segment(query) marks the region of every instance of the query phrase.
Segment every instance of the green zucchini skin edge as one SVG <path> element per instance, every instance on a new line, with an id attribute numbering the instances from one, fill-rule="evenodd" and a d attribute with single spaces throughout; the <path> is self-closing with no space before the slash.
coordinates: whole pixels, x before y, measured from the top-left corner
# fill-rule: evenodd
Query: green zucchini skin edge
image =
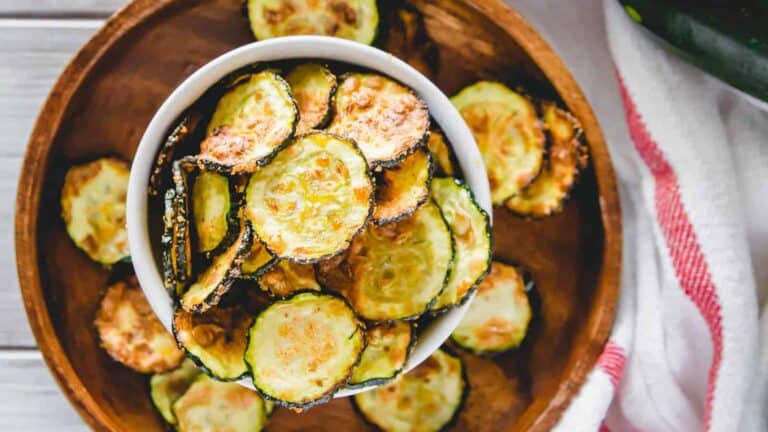
<path id="1" fill-rule="evenodd" d="M 290 143 L 294 137 L 299 118 L 299 111 L 296 102 L 291 93 L 290 85 L 279 74 L 274 73 L 275 80 L 284 88 L 293 106 L 294 116 L 293 121 L 290 127 L 290 132 L 283 141 L 277 146 L 267 155 L 255 162 L 255 168 L 264 166 L 271 162 L 274 157 Z M 203 169 L 225 175 L 231 175 L 248 171 L 239 169 L 238 166 L 227 165 L 211 159 L 200 157 L 197 162 Z M 224 77 L 228 80 L 224 87 L 227 90 L 234 88 L 244 80 L 250 78 L 250 76 L 260 72 L 252 70 L 240 75 L 234 75 L 231 77 Z"/>
<path id="2" fill-rule="evenodd" d="M 155 161 L 150 176 L 148 190 L 149 196 L 157 196 L 167 180 L 166 176 L 172 163 L 177 148 L 180 144 L 185 142 L 199 123 L 199 118 L 192 113 L 183 116 L 168 136 L 156 155 Z"/>
<path id="3" fill-rule="evenodd" d="M 405 156 L 406 158 L 417 151 L 425 151 L 428 161 L 428 175 L 425 184 L 427 192 L 417 203 L 414 207 L 403 213 L 393 218 L 375 219 L 371 216 L 371 221 L 376 225 L 384 225 L 402 220 L 414 214 L 422 205 L 426 203 L 430 196 L 429 190 L 435 171 L 435 166 L 436 164 L 430 152 L 425 148 L 415 148 L 412 152 Z M 374 194 L 375 196 L 375 189 Z"/>
<path id="4" fill-rule="evenodd" d="M 228 178 L 229 193 L 230 199 L 230 209 L 227 215 L 227 232 L 218 245 L 213 250 L 201 252 L 207 258 L 212 258 L 224 252 L 237 238 L 240 231 L 239 220 L 239 214 L 244 202 L 244 195 L 239 189 L 237 185 L 236 180 L 232 178 Z M 198 173 L 202 169 L 199 164 L 197 166 Z M 194 214 L 191 219 L 194 227 Z"/>
<path id="5" fill-rule="evenodd" d="M 300 264 L 315 264 L 320 262 L 337 256 L 344 252 L 349 246 L 354 238 L 367 228 L 372 218 L 375 201 L 376 186 L 372 169 L 368 163 L 362 151 L 353 139 L 348 137 L 323 131 L 313 131 L 306 134 L 293 137 L 292 139 L 298 140 L 314 134 L 322 134 L 331 136 L 337 139 L 345 141 L 352 144 L 355 152 L 365 161 L 367 166 L 366 171 L 372 190 L 369 200 L 369 204 L 368 213 L 365 222 L 352 234 L 344 245 L 336 251 L 324 255 L 317 258 L 303 259 L 293 257 L 286 255 L 277 255 L 259 236 L 258 239 L 266 250 L 275 258 L 275 262 L 280 259 L 291 261 Z"/>
<path id="6" fill-rule="evenodd" d="M 240 279 L 252 281 L 257 282 L 260 277 L 270 270 L 280 261 L 279 258 L 273 256 L 271 260 L 254 272 L 248 273 L 241 273 Z M 261 241 L 255 239 L 253 241 Z"/>
<path id="7" fill-rule="evenodd" d="M 426 144 L 429 137 L 429 133 L 433 119 L 428 115 L 424 133 L 414 145 L 392 158 L 384 161 L 369 162 L 369 166 L 373 169 L 384 168 L 393 168 L 400 164 L 404 159 L 420 148 L 426 148 Z M 426 102 L 418 96 L 412 88 L 387 75 L 370 72 L 367 74 L 380 75 L 385 78 L 394 82 L 403 87 L 421 103 L 428 110 L 428 106 Z M 339 76 L 337 90 L 345 79 L 352 75 L 359 74 L 359 72 L 347 72 Z M 337 92 L 334 92 L 334 99 L 331 111 L 331 117 L 337 116 L 336 95 Z M 344 138 L 356 143 L 354 139 L 349 136 Z"/>
<path id="8" fill-rule="evenodd" d="M 527 214 L 521 213 L 509 208 L 505 203 L 500 206 L 510 213 L 524 220 L 531 221 L 542 220 L 562 212 L 566 204 L 569 200 L 573 191 L 581 180 L 583 172 L 590 166 L 588 161 L 589 157 L 589 149 L 585 142 L 583 128 L 580 122 L 574 118 L 571 112 L 558 106 L 556 107 L 560 109 L 573 119 L 574 133 L 574 140 L 579 141 L 579 153 L 582 155 L 587 155 L 587 161 L 582 165 L 577 165 L 574 179 L 569 190 L 562 199 L 557 207 L 552 209 L 548 214 L 544 215 Z M 547 158 L 541 169 L 539 174 L 544 170 L 549 163 L 550 147 L 553 140 L 552 133 L 547 127 L 544 131 L 546 139 L 545 156 Z M 546 101 L 541 101 L 536 107 L 539 114 L 542 112 L 541 106 Z M 537 180 L 535 178 L 531 184 Z M 514 196 L 507 199 L 511 200 Z"/>
<path id="9" fill-rule="evenodd" d="M 389 377 L 375 378 L 352 384 L 349 381 L 346 386 L 347 389 L 358 389 L 370 386 L 379 386 L 390 382 L 396 378 L 402 373 L 403 369 L 409 358 L 417 342 L 416 325 L 414 322 L 408 322 L 410 330 L 410 338 L 407 350 L 406 358 L 403 367 L 397 369 L 392 376 Z M 362 358 L 362 351 L 361 353 L 361 360 Z"/>
<path id="10" fill-rule="evenodd" d="M 204 373 L 215 380 L 223 382 L 233 382 L 244 378 L 248 376 L 250 369 L 248 369 L 239 376 L 228 378 L 221 377 L 213 372 L 202 360 L 192 353 L 184 346 L 179 342 L 179 338 L 177 336 L 177 327 L 176 329 L 175 318 L 172 322 L 172 332 L 179 348 L 184 351 L 185 357 L 189 359 Z M 246 313 L 247 312 L 241 309 L 242 313 Z"/>
<path id="11" fill-rule="evenodd" d="M 223 279 L 219 282 L 217 287 L 200 303 L 191 308 L 188 312 L 195 313 L 204 313 L 209 307 L 216 306 L 224 294 L 229 291 L 230 287 L 236 280 L 240 278 L 242 262 L 250 251 L 253 239 L 253 230 L 249 221 L 246 219 L 243 224 L 242 233 L 243 239 L 242 243 L 238 249 L 235 258 L 231 263 Z"/>
<path id="12" fill-rule="evenodd" d="M 455 354 L 455 352 L 447 346 L 443 345 L 439 349 L 449 356 L 459 360 L 462 379 L 464 384 L 460 400 L 454 411 L 453 416 L 436 432 L 444 432 L 455 426 L 460 414 L 463 410 L 466 401 L 471 389 L 464 362 L 459 355 Z M 353 396 L 351 399 L 353 409 L 366 424 L 377 430 L 381 430 L 381 428 L 375 423 L 369 419 L 363 411 L 357 404 Z"/>
<path id="13" fill-rule="evenodd" d="M 273 402 L 277 405 L 291 409 L 306 409 L 323 404 L 332 399 L 333 395 L 341 389 L 346 387 L 353 371 L 360 361 L 363 353 L 367 345 L 367 340 L 365 336 L 365 321 L 360 318 L 346 299 L 338 293 L 331 291 L 299 290 L 288 297 L 278 301 L 283 302 L 288 302 L 298 295 L 308 293 L 319 295 L 331 296 L 341 300 L 352 310 L 355 317 L 364 327 L 357 329 L 362 332 L 363 338 L 362 347 L 355 361 L 348 370 L 347 377 L 319 398 L 306 403 L 299 403 L 284 401 L 278 398 L 273 397 L 265 392 L 253 381 L 253 385 L 261 396 L 266 400 Z M 253 368 L 247 354 L 248 353 L 251 340 L 251 332 L 249 328 L 247 339 L 245 354 L 245 361 L 249 374 L 253 377 Z M 253 327 L 267 308 L 265 308 L 254 318 Z"/>
<path id="14" fill-rule="evenodd" d="M 493 260 L 494 238 L 490 221 L 490 217 L 487 213 L 477 202 L 471 189 L 464 183 L 454 177 L 451 177 L 456 185 L 468 191 L 472 204 L 484 217 L 486 221 L 486 225 L 485 235 L 488 239 L 491 252 L 488 259 L 485 271 L 475 281 L 473 285 L 459 301 L 454 304 L 438 309 L 429 311 L 430 315 L 437 316 L 456 308 L 463 306 L 476 291 L 481 281 L 489 274 Z M 447 286 L 448 277 L 446 277 L 446 284 Z"/>

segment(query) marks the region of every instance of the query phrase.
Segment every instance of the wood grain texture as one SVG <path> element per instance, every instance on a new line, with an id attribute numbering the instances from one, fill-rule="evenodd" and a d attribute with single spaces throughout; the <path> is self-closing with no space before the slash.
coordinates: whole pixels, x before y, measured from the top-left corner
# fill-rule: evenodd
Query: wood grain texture
<path id="1" fill-rule="evenodd" d="M 42 432 L 54 430 L 64 432 L 84 432 L 88 430 L 76 412 L 62 396 L 59 388 L 54 381 L 40 356 L 32 354 L 11 358 L 0 357 L 0 388 L 2 392 L 4 403 L 0 405 L 0 430 L 9 431 Z"/>
<path id="2" fill-rule="evenodd" d="M 87 44 L 61 77 L 37 122 L 26 157 L 17 203 L 16 234 L 19 273 L 30 320 L 47 361 L 66 393 L 90 424 L 100 430 L 160 430 L 160 424 L 146 398 L 146 380 L 109 360 L 98 348 L 90 325 L 95 303 L 109 273 L 91 263 L 70 244 L 57 217 L 57 191 L 68 162 L 111 152 L 130 159 L 141 132 L 154 110 L 176 84 L 204 61 L 251 39 L 236 1 L 162 1 L 138 0 L 111 21 Z M 424 14 L 427 32 L 440 49 L 434 79 L 447 94 L 478 78 L 492 78 L 523 85 L 536 96 L 560 98 L 583 122 L 593 159 L 593 169 L 586 173 L 562 215 L 539 222 L 525 222 L 500 211 L 496 215 L 496 251 L 502 258 L 519 262 L 536 272 L 541 301 L 531 335 L 520 350 L 496 358 L 496 367 L 476 367 L 481 382 L 493 382 L 501 374 L 512 382 L 506 405 L 493 411 L 467 412 L 456 428 L 475 431 L 483 418 L 499 430 L 547 430 L 553 425 L 593 365 L 611 328 L 617 294 L 621 246 L 620 214 L 614 177 L 599 128 L 579 89 L 558 58 L 522 19 L 498 1 L 412 1 L 408 2 Z M 293 430 L 359 430 L 363 427 L 344 400 L 299 415 L 283 411 L 274 417 L 274 428 Z M 490 397 L 477 392 L 469 396 L 473 398 Z"/>
<path id="3" fill-rule="evenodd" d="M 69 23 L 58 24 L 49 22 L 44 25 L 27 21 L 21 26 L 16 23 L 0 19 L 0 102 L 0 151 L 0 192 L 4 205 L 0 206 L 0 220 L 10 221 L 13 216 L 12 198 L 15 194 L 25 147 L 37 113 L 56 78 L 75 52 L 96 29 L 100 21 L 74 26 Z M 22 304 L 16 272 L 12 227 L 6 223 L 0 230 L 0 280 L 4 281 L 0 293 L 6 301 L 0 302 L 0 346 L 26 347 L 36 345 L 29 328 Z M 55 38 L 49 37 L 53 33 L 57 34 Z"/>
<path id="4" fill-rule="evenodd" d="M 0 0 L 0 16 L 29 17 L 34 16 L 57 17 L 67 17 L 74 16 L 81 17 L 85 16 L 92 17 L 107 17 L 115 11 L 126 4 L 127 0 Z"/>

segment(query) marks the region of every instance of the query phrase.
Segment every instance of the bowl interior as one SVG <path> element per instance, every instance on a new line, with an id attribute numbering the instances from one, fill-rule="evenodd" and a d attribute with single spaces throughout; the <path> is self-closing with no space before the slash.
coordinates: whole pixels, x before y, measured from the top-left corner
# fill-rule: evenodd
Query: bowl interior
<path id="1" fill-rule="evenodd" d="M 317 61 L 340 62 L 378 72 L 396 79 L 410 88 L 427 103 L 432 118 L 443 130 L 448 140 L 452 144 L 466 180 L 479 204 L 490 214 L 492 210 L 488 181 L 481 156 L 470 131 L 453 105 L 437 86 L 408 64 L 390 54 L 373 47 L 341 39 L 321 36 L 292 36 L 252 43 L 223 54 L 197 70 L 179 85 L 163 103 L 149 124 L 140 142 L 133 159 L 127 197 L 127 226 L 132 262 L 144 292 L 156 314 L 170 332 L 172 324 L 173 302 L 162 283 L 162 271 L 156 259 L 159 233 L 149 229 L 147 186 L 156 153 L 179 115 L 201 97 L 203 93 L 232 72 L 252 64 L 261 63 L 268 67 L 270 62 L 293 59 L 311 59 Z M 458 324 L 469 306 L 469 302 L 431 321 L 422 331 L 403 370 L 408 371 L 423 361 L 445 341 Z M 353 389 L 343 389 L 336 393 L 337 397 L 350 396 L 376 386 Z M 249 378 L 238 381 L 244 385 L 254 388 Z"/>
<path id="2" fill-rule="evenodd" d="M 538 221 L 524 221 L 501 210 L 494 214 L 495 256 L 523 265 L 535 275 L 537 296 L 535 316 L 528 336 L 519 349 L 490 359 L 461 354 L 466 362 L 471 389 L 453 429 L 479 431 L 516 430 L 549 430 L 592 368 L 607 336 L 615 302 L 620 258 L 620 217 L 610 163 L 597 124 L 572 79 L 551 51 L 528 25 L 499 0 L 397 0 L 381 2 L 382 29 L 379 45 L 414 64 L 448 96 L 477 79 L 493 79 L 524 87 L 530 94 L 563 102 L 583 122 L 592 157 L 592 169 L 585 171 L 561 214 Z M 88 44 L 52 94 L 33 135 L 30 147 L 41 160 L 27 159 L 20 187 L 20 209 L 29 208 L 36 216 L 17 222 L 17 237 L 28 241 L 16 243 L 21 282 L 32 326 L 55 376 L 86 419 L 99 430 L 160 431 L 165 429 L 148 398 L 148 378 L 131 371 L 110 359 L 99 347 L 92 320 L 103 288 L 112 274 L 91 261 L 71 244 L 59 216 L 59 192 L 69 164 L 111 153 L 131 161 L 148 123 L 174 88 L 199 67 L 231 49 L 253 42 L 238 0 L 136 0 Z M 271 420 L 271 430 L 355 431 L 368 430 L 345 397 L 301 414 L 279 409 Z M 409 47 L 395 8 L 404 6 L 421 13 L 428 42 Z"/>

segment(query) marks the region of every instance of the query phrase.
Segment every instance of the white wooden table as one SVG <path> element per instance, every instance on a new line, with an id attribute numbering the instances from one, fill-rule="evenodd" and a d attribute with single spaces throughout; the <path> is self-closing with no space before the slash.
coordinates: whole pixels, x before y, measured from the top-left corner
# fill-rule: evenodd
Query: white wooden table
<path id="1" fill-rule="evenodd" d="M 127 0 L 0 0 L 0 221 L 4 222 L 0 230 L 0 308 L 0 402 L 0 431 L 79 431 L 88 429 L 60 392 L 41 358 L 30 330 L 22 304 L 15 267 L 13 236 L 14 205 L 17 179 L 29 133 L 44 99 L 61 70 L 78 49 L 99 27 L 107 17 Z M 566 0 L 508 0 L 543 33 L 569 65 L 589 65 L 571 69 L 594 108 L 609 142 L 615 137 L 626 133 L 618 96 L 614 86 L 604 84 L 614 80 L 613 69 L 602 32 L 601 0 L 581 0 L 583 14 L 556 14 Z"/>

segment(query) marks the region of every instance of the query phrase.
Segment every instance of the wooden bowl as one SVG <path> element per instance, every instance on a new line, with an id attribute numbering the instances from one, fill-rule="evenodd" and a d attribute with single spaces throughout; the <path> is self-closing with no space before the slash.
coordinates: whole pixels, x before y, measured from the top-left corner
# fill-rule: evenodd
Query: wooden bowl
<path id="1" fill-rule="evenodd" d="M 148 378 L 133 372 L 110 359 L 99 347 L 92 321 L 100 294 L 111 273 L 88 259 L 68 238 L 61 220 L 58 196 L 66 169 L 74 162 L 109 154 L 131 159 L 148 121 L 173 88 L 199 66 L 226 51 L 253 40 L 238 0 L 136 0 L 110 19 L 79 52 L 60 77 L 43 108 L 31 136 L 18 188 L 16 223 L 16 250 L 18 271 L 28 317 L 45 360 L 64 391 L 86 421 L 97 430 L 122 431 L 162 431 L 164 425 L 148 400 Z M 589 107 L 569 72 L 545 42 L 521 17 L 498 0 L 400 0 L 383 2 L 381 46 L 407 58 L 411 53 L 402 50 L 403 30 L 395 22 L 394 4 L 405 3 L 423 16 L 426 32 L 436 48 L 421 66 L 447 95 L 478 79 L 495 79 L 524 87 L 531 95 L 559 100 L 582 122 L 592 161 L 561 214 L 538 221 L 525 221 L 498 209 L 494 214 L 495 252 L 500 259 L 519 263 L 532 271 L 537 283 L 537 310 L 528 338 L 518 350 L 489 359 L 465 355 L 471 388 L 462 414 L 453 427 L 457 430 L 549 430 L 557 421 L 596 362 L 611 329 L 618 292 L 621 257 L 621 216 L 615 179 L 602 134 Z M 358 431 L 368 429 L 345 398 L 298 414 L 279 409 L 271 420 L 269 430 Z"/>

